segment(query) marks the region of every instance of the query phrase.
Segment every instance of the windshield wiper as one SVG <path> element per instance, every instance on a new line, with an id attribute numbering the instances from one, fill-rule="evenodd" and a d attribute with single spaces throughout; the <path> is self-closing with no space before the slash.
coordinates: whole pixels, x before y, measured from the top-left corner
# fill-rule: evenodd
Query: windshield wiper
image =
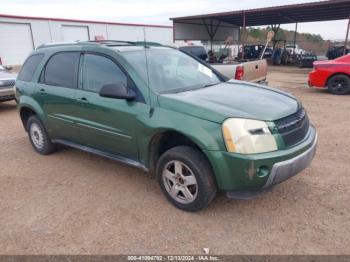
<path id="1" fill-rule="evenodd" d="M 162 94 L 171 94 L 184 92 L 193 91 L 208 87 L 216 85 L 222 83 L 220 82 L 212 84 L 207 84 L 203 85 L 193 86 L 182 88 L 172 90 L 162 91 L 158 93 Z"/>
<path id="2" fill-rule="evenodd" d="M 217 82 L 219 83 L 207 84 L 202 86 L 202 88 L 210 87 L 216 85 L 220 84 L 222 82 Z"/>

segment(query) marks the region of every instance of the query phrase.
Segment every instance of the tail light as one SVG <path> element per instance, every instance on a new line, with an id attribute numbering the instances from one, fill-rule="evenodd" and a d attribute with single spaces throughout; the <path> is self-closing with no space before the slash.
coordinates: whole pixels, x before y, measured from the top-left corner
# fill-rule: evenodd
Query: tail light
<path id="1" fill-rule="evenodd" d="M 242 65 L 238 65 L 236 68 L 235 79 L 238 80 L 242 80 L 244 75 L 244 67 Z"/>

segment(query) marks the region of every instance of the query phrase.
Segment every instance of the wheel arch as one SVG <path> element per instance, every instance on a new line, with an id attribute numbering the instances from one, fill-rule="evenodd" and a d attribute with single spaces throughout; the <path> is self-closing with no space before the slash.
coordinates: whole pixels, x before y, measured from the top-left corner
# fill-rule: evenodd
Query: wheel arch
<path id="1" fill-rule="evenodd" d="M 326 87 L 328 87 L 328 84 L 331 78 L 335 76 L 341 75 L 348 76 L 346 77 L 350 78 L 350 74 L 345 72 L 334 72 L 333 74 L 329 75 L 326 81 Z"/>
<path id="2" fill-rule="evenodd" d="M 26 106 L 22 106 L 19 110 L 20 117 L 24 128 L 27 132 L 27 123 L 29 118 L 34 115 L 37 115 L 36 111 L 31 108 L 32 107 Z"/>
<path id="3" fill-rule="evenodd" d="M 20 115 L 21 120 L 24 127 L 26 130 L 26 125 L 27 121 L 31 115 L 36 115 L 40 120 L 46 129 L 46 125 L 44 119 L 44 113 L 42 109 L 38 103 L 33 99 L 28 97 L 24 98 L 21 97 L 21 101 L 20 101 L 18 110 Z"/>
<path id="4" fill-rule="evenodd" d="M 168 150 L 175 147 L 180 146 L 189 146 L 197 149 L 207 160 L 209 165 L 212 167 L 210 162 L 206 155 L 202 150 L 202 146 L 196 141 L 195 141 L 188 136 L 176 130 L 164 130 L 160 131 L 153 135 L 150 141 L 148 148 L 148 167 L 151 174 L 155 173 L 157 163 L 161 155 Z"/>

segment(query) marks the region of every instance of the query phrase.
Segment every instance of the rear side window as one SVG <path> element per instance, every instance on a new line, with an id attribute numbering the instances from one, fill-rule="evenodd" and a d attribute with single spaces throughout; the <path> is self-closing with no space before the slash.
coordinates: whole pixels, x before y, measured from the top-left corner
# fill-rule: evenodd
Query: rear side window
<path id="1" fill-rule="evenodd" d="M 18 80 L 25 81 L 31 81 L 32 78 L 37 67 L 42 60 L 44 56 L 43 54 L 37 54 L 29 57 L 27 59 L 23 65 L 21 70 L 18 76 Z"/>
<path id="2" fill-rule="evenodd" d="M 48 85 L 50 85 L 71 88 L 77 88 L 79 63 L 80 53 L 78 52 L 62 52 L 56 54 L 52 56 L 46 65 L 42 82 Z"/>
<path id="3" fill-rule="evenodd" d="M 127 87 L 127 77 L 117 65 L 111 60 L 103 56 L 91 54 L 85 54 L 84 57 L 83 87 L 83 89 L 94 92 L 98 93 L 103 85 L 110 84 L 115 84 L 119 83 Z"/>

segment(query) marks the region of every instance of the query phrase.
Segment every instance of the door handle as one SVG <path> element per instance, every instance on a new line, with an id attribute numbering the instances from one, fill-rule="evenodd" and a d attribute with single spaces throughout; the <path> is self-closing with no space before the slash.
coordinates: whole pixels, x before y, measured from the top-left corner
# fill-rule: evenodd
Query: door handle
<path id="1" fill-rule="evenodd" d="M 79 100 L 79 101 L 84 103 L 88 103 L 88 99 L 85 97 L 81 97 Z"/>
<path id="2" fill-rule="evenodd" d="M 45 89 L 41 88 L 43 89 L 40 89 L 40 94 L 42 95 L 46 94 L 46 93 Z"/>
<path id="3" fill-rule="evenodd" d="M 256 65 L 255 68 L 258 69 L 259 67 L 260 66 Z"/>

